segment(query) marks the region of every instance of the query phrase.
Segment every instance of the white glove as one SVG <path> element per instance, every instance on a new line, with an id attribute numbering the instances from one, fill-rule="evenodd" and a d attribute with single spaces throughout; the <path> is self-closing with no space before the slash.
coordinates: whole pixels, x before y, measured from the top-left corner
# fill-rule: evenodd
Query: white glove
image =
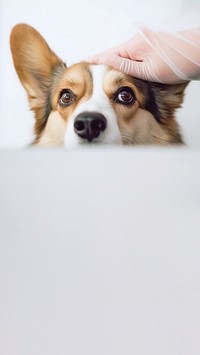
<path id="1" fill-rule="evenodd" d="M 137 34 L 128 41 L 121 45 L 96 55 L 90 57 L 88 61 L 95 64 L 102 64 L 110 66 L 125 73 L 145 80 L 171 84 L 173 84 L 196 79 L 196 80 L 200 79 L 200 27 L 173 33 L 169 32 L 156 32 L 146 27 L 142 27 Z"/>

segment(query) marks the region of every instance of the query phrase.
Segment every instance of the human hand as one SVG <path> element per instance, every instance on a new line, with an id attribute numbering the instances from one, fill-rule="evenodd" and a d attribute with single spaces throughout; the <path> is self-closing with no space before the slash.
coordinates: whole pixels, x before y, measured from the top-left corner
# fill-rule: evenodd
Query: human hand
<path id="1" fill-rule="evenodd" d="M 89 58 L 89 62 L 96 64 L 103 64 L 114 68 L 125 73 L 145 80 L 171 84 L 177 83 L 190 80 L 194 78 L 200 78 L 200 47 L 198 43 L 200 43 L 200 29 L 194 29 L 177 33 L 155 32 L 147 28 L 143 27 L 139 32 L 128 41 L 121 45 L 96 55 Z"/>

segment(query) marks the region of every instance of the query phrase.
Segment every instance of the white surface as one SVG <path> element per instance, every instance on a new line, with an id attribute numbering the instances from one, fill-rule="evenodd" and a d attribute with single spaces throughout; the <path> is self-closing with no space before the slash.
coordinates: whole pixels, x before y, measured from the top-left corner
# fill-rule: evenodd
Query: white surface
<path id="1" fill-rule="evenodd" d="M 198 150 L 182 149 L 119 148 L 101 149 L 90 148 L 69 153 L 63 150 L 49 150 L 1 151 L 0 160 L 0 297 L 0 354 L 5 355 L 49 354 L 125 355 L 199 355 L 200 343 L 200 288 L 199 284 L 200 252 L 200 199 L 199 188 L 200 156 Z"/>

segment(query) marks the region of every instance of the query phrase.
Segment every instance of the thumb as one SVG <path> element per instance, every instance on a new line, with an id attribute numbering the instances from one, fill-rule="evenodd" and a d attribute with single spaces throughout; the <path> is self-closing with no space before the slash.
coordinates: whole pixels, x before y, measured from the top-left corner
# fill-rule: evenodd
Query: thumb
<path id="1" fill-rule="evenodd" d="M 145 62 L 141 60 L 142 61 L 132 60 L 134 59 L 121 58 L 121 63 L 119 69 L 120 71 L 124 73 L 135 77 L 140 79 L 149 80 L 147 73 Z"/>
<path id="2" fill-rule="evenodd" d="M 142 60 L 133 60 L 122 58 L 121 59 L 121 64 L 119 70 L 122 72 L 135 77 L 139 79 L 142 79 L 148 81 L 152 81 L 159 82 L 159 80 L 157 76 L 155 68 L 152 64 L 150 65 L 149 65 L 151 62 L 148 63 Z"/>

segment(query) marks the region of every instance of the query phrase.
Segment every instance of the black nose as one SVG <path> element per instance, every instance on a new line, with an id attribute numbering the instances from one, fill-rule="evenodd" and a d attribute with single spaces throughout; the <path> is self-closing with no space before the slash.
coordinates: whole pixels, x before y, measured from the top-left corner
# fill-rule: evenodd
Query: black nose
<path id="1" fill-rule="evenodd" d="M 105 117 L 101 114 L 97 112 L 82 112 L 75 118 L 74 125 L 74 129 L 76 133 L 80 137 L 89 141 L 90 142 L 95 138 L 97 138 L 100 134 L 102 132 L 106 129 L 106 121 Z"/>

